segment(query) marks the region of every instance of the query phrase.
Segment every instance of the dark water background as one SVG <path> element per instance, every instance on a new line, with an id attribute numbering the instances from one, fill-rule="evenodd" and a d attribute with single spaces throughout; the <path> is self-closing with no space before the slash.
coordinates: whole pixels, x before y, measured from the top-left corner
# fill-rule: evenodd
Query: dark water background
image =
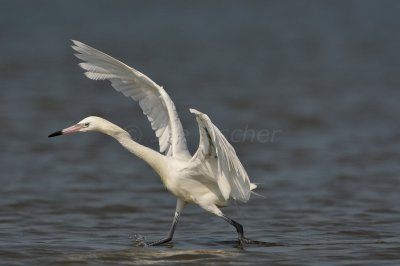
<path id="1" fill-rule="evenodd" d="M 1 163 L 0 186 L 0 265 L 173 265 L 177 264 L 286 265 L 400 265 L 400 259 L 400 34 L 400 1 L 0 1 L 0 149 Z M 281 245 L 269 247 L 249 246 L 239 250 L 236 246 L 234 229 L 221 220 L 194 206 L 186 207 L 171 245 L 149 248 L 135 247 L 135 233 L 153 241 L 167 234 L 175 207 L 175 199 L 163 187 L 158 177 L 147 165 L 124 150 L 114 140 L 99 134 L 83 134 L 52 139 L 46 138 L 49 133 L 73 124 L 90 115 L 100 115 L 128 129 L 143 144 L 158 148 L 149 124 L 136 103 L 114 91 L 107 82 L 94 82 L 84 77 L 70 48 L 70 39 L 80 40 L 112 55 L 143 72 L 165 87 L 175 103 L 188 135 L 189 148 L 194 151 L 198 144 L 197 124 L 187 108 L 193 107 L 207 113 L 233 143 L 253 182 L 260 183 L 258 192 L 266 197 L 253 197 L 247 204 L 226 208 L 224 212 L 244 225 L 248 237 Z"/>

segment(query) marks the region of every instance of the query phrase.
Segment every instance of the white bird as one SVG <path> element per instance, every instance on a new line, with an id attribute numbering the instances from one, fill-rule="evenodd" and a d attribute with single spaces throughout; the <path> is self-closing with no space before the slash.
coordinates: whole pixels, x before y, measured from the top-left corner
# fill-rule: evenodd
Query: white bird
<path id="1" fill-rule="evenodd" d="M 51 137 L 78 132 L 96 131 L 109 135 L 115 139 L 126 149 L 146 162 L 157 172 L 167 190 L 177 197 L 176 209 L 171 228 L 167 237 L 160 240 L 149 243 L 149 245 L 157 245 L 165 243 L 172 239 L 181 212 L 188 203 L 196 204 L 202 208 L 222 218 L 235 227 L 238 234 L 239 244 L 258 242 L 244 237 L 242 225 L 224 215 L 220 209 L 228 205 L 232 201 L 247 202 L 256 185 L 250 182 L 248 175 L 236 154 L 235 150 L 206 114 L 190 108 L 190 112 L 194 114 L 198 123 L 200 135 L 199 147 L 193 156 L 189 153 L 183 129 L 174 104 L 164 89 L 145 75 L 110 56 L 78 41 L 73 41 L 72 48 L 77 52 L 75 56 L 84 61 L 78 65 L 84 69 L 87 77 L 94 80 L 109 80 L 114 88 L 118 91 L 138 102 L 150 122 L 159 142 L 159 152 L 144 146 L 133 140 L 127 131 L 112 123 L 102 118 L 94 116 L 87 117 L 75 125 L 49 135 Z"/>

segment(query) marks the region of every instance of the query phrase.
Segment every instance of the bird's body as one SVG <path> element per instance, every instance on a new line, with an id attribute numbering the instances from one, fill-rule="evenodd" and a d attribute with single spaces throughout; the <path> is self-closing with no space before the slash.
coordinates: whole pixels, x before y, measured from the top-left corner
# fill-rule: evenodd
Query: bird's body
<path id="1" fill-rule="evenodd" d="M 228 200 L 225 200 L 222 195 L 215 182 L 202 168 L 202 162 L 197 159 L 193 160 L 189 157 L 185 159 L 180 159 L 163 156 L 160 154 L 154 154 L 155 151 L 143 146 L 143 152 L 140 152 L 140 157 L 146 161 L 160 177 L 162 182 L 168 191 L 185 202 L 188 203 L 193 203 L 205 207 L 211 205 L 224 206 L 228 205 Z M 132 149 L 132 140 L 128 134 L 122 134 L 116 138 L 121 144 L 133 153 L 138 154 L 138 151 Z"/>
<path id="2" fill-rule="evenodd" d="M 187 203 L 193 203 L 214 214 L 221 217 L 234 226 L 238 233 L 240 243 L 247 243 L 252 241 L 244 237 L 242 226 L 233 220 L 223 215 L 220 208 L 228 205 L 233 200 L 247 202 L 250 197 L 251 192 L 256 186 L 250 182 L 248 175 L 237 157 L 234 149 L 225 138 L 218 128 L 213 124 L 208 116 L 194 109 L 189 109 L 196 117 L 199 126 L 200 138 L 199 146 L 193 157 L 188 151 L 182 126 L 173 103 L 165 90 L 143 74 L 119 61 L 91 47 L 73 40 L 73 49 L 79 52 L 75 55 L 85 62 L 79 65 L 87 71 L 86 76 L 95 80 L 110 80 L 114 89 L 139 102 L 143 112 L 148 118 L 159 140 L 160 152 L 153 150 L 138 143 L 132 139 L 128 132 L 116 125 L 102 118 L 94 116 L 87 117 L 72 127 L 53 133 L 49 137 L 77 132 L 96 131 L 106 134 L 114 138 L 129 151 L 148 163 L 160 177 L 167 190 L 177 197 L 177 206 L 172 226 L 168 237 L 149 244 L 156 245 L 161 244 L 171 240 L 180 214 Z"/>

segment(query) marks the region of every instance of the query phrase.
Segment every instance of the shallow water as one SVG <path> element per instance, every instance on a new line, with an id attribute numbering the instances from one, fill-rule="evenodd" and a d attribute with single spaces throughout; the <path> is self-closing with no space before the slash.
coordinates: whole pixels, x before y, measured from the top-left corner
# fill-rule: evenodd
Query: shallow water
<path id="1" fill-rule="evenodd" d="M 0 216 L 0 265 L 118 265 L 171 264 L 292 265 L 398 265 L 400 261 L 400 177 L 400 114 L 399 67 L 399 3 L 395 1 L 280 2 L 167 2 L 101 1 L 38 1 L 32 2 L 2 1 L 0 11 L 0 32 L 2 39 L 0 74 L 1 181 Z M 175 199 L 165 190 L 156 174 L 145 164 L 124 150 L 113 140 L 98 134 L 85 134 L 48 139 L 49 133 L 72 124 L 89 115 L 100 115 L 127 129 L 139 142 L 157 149 L 155 138 L 138 105 L 117 93 L 105 82 L 90 81 L 83 76 L 69 46 L 69 39 L 77 39 L 105 51 L 142 71 L 164 86 L 174 101 L 184 125 L 191 151 L 195 151 L 198 142 L 197 125 L 188 108 L 192 107 L 207 113 L 234 145 L 253 182 L 258 183 L 261 197 L 253 196 L 249 202 L 224 209 L 225 214 L 243 224 L 247 236 L 268 244 L 238 247 L 234 230 L 222 220 L 194 206 L 188 206 L 183 213 L 172 243 L 159 247 L 139 247 L 142 240 L 155 240 L 167 234 L 174 213 Z"/>

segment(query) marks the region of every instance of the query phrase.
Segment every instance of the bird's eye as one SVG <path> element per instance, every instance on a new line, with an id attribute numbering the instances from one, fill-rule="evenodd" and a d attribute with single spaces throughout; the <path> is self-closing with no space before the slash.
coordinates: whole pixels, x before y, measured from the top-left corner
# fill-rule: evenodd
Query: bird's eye
<path id="1" fill-rule="evenodd" d="M 91 124 L 88 122 L 84 124 L 86 127 L 87 127 Z"/>

